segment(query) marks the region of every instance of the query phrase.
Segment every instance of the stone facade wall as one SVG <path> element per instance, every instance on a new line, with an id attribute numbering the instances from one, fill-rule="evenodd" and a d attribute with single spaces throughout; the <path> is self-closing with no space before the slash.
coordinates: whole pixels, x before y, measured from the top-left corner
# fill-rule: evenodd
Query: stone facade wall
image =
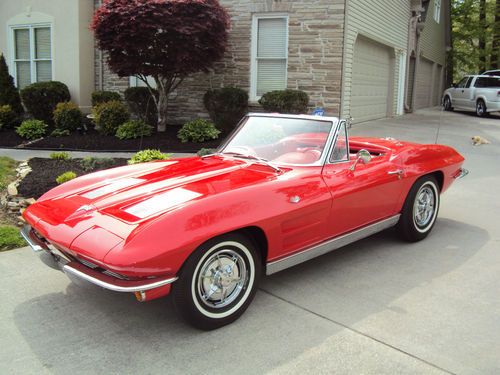
<path id="1" fill-rule="evenodd" d="M 287 88 L 305 90 L 310 96 L 310 106 L 323 106 L 329 115 L 339 115 L 342 69 L 345 0 L 288 1 L 284 0 L 221 0 L 221 4 L 227 8 L 231 16 L 232 24 L 228 46 L 225 58 L 214 66 L 210 73 L 199 73 L 188 77 L 171 96 L 169 115 L 170 123 L 180 123 L 198 117 L 208 117 L 202 102 L 204 93 L 211 88 L 234 86 L 249 91 L 250 87 L 251 39 L 252 15 L 273 12 L 288 14 L 289 23 L 288 79 Z M 106 90 L 123 91 L 129 86 L 129 79 L 118 77 L 110 71 L 106 64 L 103 64 L 102 88 Z M 96 50 L 96 90 L 100 87 L 101 77 L 99 76 L 100 68 L 99 54 Z M 251 103 L 251 109 L 257 108 L 257 103 Z M 100 0 L 95 0 L 96 7 Z"/>

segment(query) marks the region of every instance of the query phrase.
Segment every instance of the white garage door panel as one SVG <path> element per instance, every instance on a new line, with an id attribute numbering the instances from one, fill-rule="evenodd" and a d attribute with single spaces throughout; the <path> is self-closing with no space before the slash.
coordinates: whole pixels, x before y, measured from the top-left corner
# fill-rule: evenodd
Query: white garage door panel
<path id="1" fill-rule="evenodd" d="M 431 95 L 433 83 L 432 77 L 433 65 L 431 61 L 421 58 L 417 73 L 416 82 L 416 89 L 415 108 L 418 109 L 425 108 L 431 106 Z"/>
<path id="2" fill-rule="evenodd" d="M 387 117 L 389 94 L 389 86 L 391 81 L 390 70 L 391 53 L 389 48 L 377 43 L 358 36 L 354 50 L 353 71 L 351 101 L 351 115 L 355 122 L 360 122 L 375 119 Z"/>

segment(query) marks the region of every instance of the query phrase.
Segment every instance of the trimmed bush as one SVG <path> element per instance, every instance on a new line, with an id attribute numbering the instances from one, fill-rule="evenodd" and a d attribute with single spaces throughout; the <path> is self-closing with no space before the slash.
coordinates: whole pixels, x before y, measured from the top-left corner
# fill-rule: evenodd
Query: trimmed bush
<path id="1" fill-rule="evenodd" d="M 104 103 L 112 101 L 121 101 L 122 98 L 118 92 L 108 91 L 96 91 L 91 94 L 91 99 L 92 105 L 93 107 L 98 105 Z"/>
<path id="2" fill-rule="evenodd" d="M 204 105 L 208 112 L 212 121 L 216 124 L 216 126 L 226 134 L 232 131 L 233 129 L 241 119 L 248 112 L 248 94 L 242 89 L 231 87 L 224 88 L 206 91 L 203 99 Z"/>
<path id="3" fill-rule="evenodd" d="M 102 169 L 106 169 L 112 167 L 114 164 L 114 160 L 111 158 L 104 158 L 84 157 L 80 162 L 80 166 L 84 171 L 88 172 Z"/>
<path id="4" fill-rule="evenodd" d="M 62 130 L 67 130 L 71 132 L 77 130 L 81 125 L 82 120 L 83 116 L 82 112 L 76 104 L 72 102 L 62 102 L 57 104 L 55 111 L 54 109 L 53 117 L 56 128 Z"/>
<path id="5" fill-rule="evenodd" d="M 70 154 L 68 152 L 64 152 L 52 152 L 49 156 L 51 159 L 56 160 L 70 160 L 71 158 Z"/>
<path id="6" fill-rule="evenodd" d="M 16 129 L 16 133 L 20 136 L 26 139 L 31 140 L 35 140 L 41 138 L 46 134 L 48 126 L 43 121 L 39 120 L 35 120 L 27 120 L 23 121 L 21 125 Z"/>
<path id="7" fill-rule="evenodd" d="M 60 175 L 56 178 L 56 181 L 59 185 L 69 181 L 77 177 L 77 175 L 75 172 L 71 171 L 67 171 Z"/>
<path id="8" fill-rule="evenodd" d="M 132 164 L 143 163 L 152 161 L 157 160 L 165 160 L 170 159 L 171 155 L 172 154 L 165 154 L 160 151 L 160 150 L 151 149 L 147 149 L 138 152 L 132 156 L 132 157 L 128 162 L 128 164 Z"/>
<path id="9" fill-rule="evenodd" d="M 298 90 L 288 90 L 278 90 L 269 92 L 263 95 L 259 100 L 259 102 L 266 111 L 290 114 L 298 114 L 307 113 L 307 109 L 309 101 L 308 93 Z"/>
<path id="10" fill-rule="evenodd" d="M 117 131 L 119 126 L 128 121 L 130 117 L 128 111 L 126 107 L 122 102 L 118 101 L 109 101 L 111 102 L 102 103 L 93 108 L 94 121 L 95 121 L 97 129 L 104 134 L 109 135 L 115 135 Z"/>
<path id="11" fill-rule="evenodd" d="M 138 138 L 144 136 L 149 136 L 152 134 L 153 130 L 152 126 L 148 125 L 144 121 L 140 120 L 131 120 L 126 122 L 119 126 L 116 132 L 116 137 L 122 140 L 127 139 L 133 139 Z"/>
<path id="12" fill-rule="evenodd" d="M 53 113 L 58 103 L 70 101 L 70 94 L 67 86 L 61 82 L 55 81 L 50 81 L 48 82 L 42 82 L 34 83 L 21 90 L 21 97 L 23 102 L 29 113 L 36 119 L 41 120 L 48 124 L 51 124 L 53 119 Z"/>
<path id="13" fill-rule="evenodd" d="M 72 133 L 69 130 L 65 129 L 59 129 L 57 128 L 53 130 L 50 135 L 52 137 L 57 137 L 68 136 Z"/>
<path id="14" fill-rule="evenodd" d="M 151 93 L 147 87 L 131 87 L 126 89 L 124 93 L 125 100 L 132 114 L 136 116 L 136 117 L 150 125 L 157 126 L 158 117 L 157 108 L 154 100 Z M 159 95 L 157 90 L 153 90 L 153 93 L 157 99 Z"/>
<path id="15" fill-rule="evenodd" d="M 0 108 L 0 129 L 12 128 L 16 126 L 17 124 L 17 116 L 10 105 L 1 105 Z"/>
<path id="16" fill-rule="evenodd" d="M 0 106 L 10 105 L 16 116 L 20 116 L 24 112 L 18 90 L 15 86 L 13 77 L 9 74 L 7 65 L 3 54 L 0 54 Z"/>
<path id="17" fill-rule="evenodd" d="M 179 131 L 177 135 L 180 140 L 184 143 L 189 141 L 198 143 L 203 142 L 208 140 L 217 139 L 220 133 L 217 129 L 214 124 L 209 121 L 202 119 L 197 119 L 184 124 L 183 126 Z"/>

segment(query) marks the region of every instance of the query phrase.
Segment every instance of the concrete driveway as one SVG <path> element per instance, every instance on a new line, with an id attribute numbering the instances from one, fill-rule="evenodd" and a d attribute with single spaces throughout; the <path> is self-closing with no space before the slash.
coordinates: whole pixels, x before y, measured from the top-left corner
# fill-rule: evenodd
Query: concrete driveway
<path id="1" fill-rule="evenodd" d="M 212 332 L 201 332 L 184 325 L 176 316 L 168 298 L 140 304 L 131 296 L 73 286 L 65 276 L 42 265 L 26 248 L 0 254 L 0 374 L 89 374 L 93 373 L 120 374 L 256 374 L 265 373 L 288 374 L 435 373 L 500 374 L 500 200 L 497 195 L 500 184 L 500 118 L 479 119 L 471 115 L 428 110 L 403 117 L 355 125 L 351 132 L 356 135 L 390 136 L 434 144 L 437 128 L 441 122 L 438 142 L 453 146 L 466 157 L 465 167 L 472 171 L 468 177 L 458 182 L 443 196 L 439 219 L 431 235 L 422 242 L 411 244 L 401 243 L 390 230 L 322 257 L 264 279 L 253 303 L 241 319 L 231 325 Z M 490 145 L 473 147 L 469 141 L 472 135 L 480 135 L 490 140 Z"/>

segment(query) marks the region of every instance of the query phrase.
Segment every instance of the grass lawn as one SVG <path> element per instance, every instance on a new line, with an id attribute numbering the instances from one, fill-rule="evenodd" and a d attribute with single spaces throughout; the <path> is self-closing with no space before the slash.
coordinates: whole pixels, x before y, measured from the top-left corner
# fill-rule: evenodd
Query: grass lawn
<path id="1" fill-rule="evenodd" d="M 27 245 L 19 233 L 19 228 L 13 225 L 12 221 L 0 210 L 0 252 L 24 246 Z M 14 180 L 16 176 L 16 172 L 15 169 L 17 165 L 16 161 L 7 157 L 0 157 L 0 191 L 5 190 L 10 182 Z"/>
<path id="2" fill-rule="evenodd" d="M 6 189 L 8 184 L 15 179 L 16 173 L 15 169 L 17 165 L 16 161 L 10 158 L 6 157 L 0 157 L 0 191 Z"/>

